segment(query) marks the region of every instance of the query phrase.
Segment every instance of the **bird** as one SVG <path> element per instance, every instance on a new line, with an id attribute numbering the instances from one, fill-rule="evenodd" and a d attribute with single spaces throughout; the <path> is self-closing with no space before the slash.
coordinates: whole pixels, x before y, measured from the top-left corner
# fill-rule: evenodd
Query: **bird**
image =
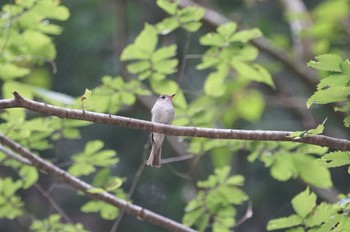
<path id="1" fill-rule="evenodd" d="M 171 124 L 175 115 L 175 110 L 173 104 L 172 104 L 175 94 L 171 95 L 166 95 L 164 94 L 159 97 L 155 103 L 151 111 L 152 115 L 151 121 L 154 122 L 166 124 Z M 158 133 L 153 132 L 151 135 L 151 146 L 152 146 L 150 154 L 146 164 L 154 167 L 161 168 L 161 156 L 162 144 L 166 135 Z"/>

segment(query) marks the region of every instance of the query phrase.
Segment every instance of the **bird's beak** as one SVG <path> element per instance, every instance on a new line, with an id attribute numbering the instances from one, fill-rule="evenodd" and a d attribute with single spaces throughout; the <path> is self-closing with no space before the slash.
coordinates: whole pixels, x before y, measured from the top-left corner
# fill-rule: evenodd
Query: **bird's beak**
<path id="1" fill-rule="evenodd" d="M 174 95 L 170 95 L 169 97 L 171 100 L 172 102 L 173 100 L 173 99 L 176 94 L 172 94 Z"/>

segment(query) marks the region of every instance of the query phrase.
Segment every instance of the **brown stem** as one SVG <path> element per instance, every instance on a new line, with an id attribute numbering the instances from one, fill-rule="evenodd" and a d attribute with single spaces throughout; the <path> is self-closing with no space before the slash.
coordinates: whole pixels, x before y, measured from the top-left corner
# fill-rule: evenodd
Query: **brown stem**
<path id="1" fill-rule="evenodd" d="M 89 121 L 97 123 L 111 124 L 129 128 L 161 133 L 168 135 L 210 138 L 217 139 L 255 140 L 258 141 L 286 141 L 323 146 L 338 150 L 346 151 L 350 151 L 350 140 L 342 139 L 321 135 L 309 136 L 297 139 L 289 137 L 287 137 L 293 133 L 292 131 L 274 131 L 252 130 L 223 129 L 176 126 L 168 125 L 137 119 L 107 114 L 64 108 L 51 105 L 27 99 L 14 92 L 15 99 L 9 100 L 0 100 L 0 109 L 5 108 L 11 108 L 20 107 L 49 115 L 56 116 L 60 118 L 66 118 Z"/>

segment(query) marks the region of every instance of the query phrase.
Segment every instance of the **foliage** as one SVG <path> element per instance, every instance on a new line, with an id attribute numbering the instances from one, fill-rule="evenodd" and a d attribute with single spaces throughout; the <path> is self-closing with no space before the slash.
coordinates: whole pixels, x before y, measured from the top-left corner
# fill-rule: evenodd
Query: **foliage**
<path id="1" fill-rule="evenodd" d="M 314 9 L 312 13 L 313 23 L 312 27 L 307 31 L 303 32 L 306 36 L 310 36 L 314 40 L 313 49 L 316 54 L 322 54 L 326 53 L 330 51 L 335 52 L 341 52 L 341 45 L 343 37 L 346 32 L 341 26 L 348 16 L 350 11 L 350 8 L 347 0 L 329 0 L 325 1 Z"/>
<path id="2" fill-rule="evenodd" d="M 318 204 L 316 202 L 317 198 L 316 194 L 312 192 L 307 188 L 306 190 L 300 193 L 293 198 L 291 202 L 295 213 L 287 217 L 279 218 L 270 220 L 267 226 L 268 231 L 291 228 L 291 229 L 287 231 L 307 231 L 311 232 L 332 231 L 347 231 L 350 224 L 350 220 L 348 216 L 348 212 L 349 206 L 344 200 L 337 204 L 322 203 Z"/>
<path id="3" fill-rule="evenodd" d="M 83 225 L 79 223 L 74 225 L 72 224 L 64 224 L 60 222 L 61 218 L 60 215 L 56 214 L 51 214 L 47 219 L 41 220 L 36 220 L 32 223 L 31 227 L 31 231 L 38 232 L 59 232 L 63 231 L 68 232 L 85 232 L 88 231 L 84 229 Z"/>
<path id="4" fill-rule="evenodd" d="M 111 173 L 110 168 L 104 168 L 97 172 L 94 178 L 93 182 L 93 186 L 97 187 L 90 190 L 91 193 L 99 193 L 103 192 L 108 191 L 120 198 L 125 200 L 127 198 L 125 193 L 121 187 L 125 180 L 124 178 L 116 177 L 112 176 Z M 101 217 L 106 220 L 112 220 L 116 219 L 119 215 L 119 209 L 113 206 L 101 201 L 93 200 L 88 200 L 85 204 L 81 206 L 81 211 L 87 213 L 99 213 Z"/>
<path id="5" fill-rule="evenodd" d="M 240 77 L 250 80 L 262 82 L 271 86 L 274 87 L 270 74 L 260 65 L 252 63 L 258 56 L 258 50 L 247 42 L 262 35 L 259 29 L 243 30 L 236 33 L 237 23 L 231 22 L 218 27 L 216 33 L 209 33 L 201 37 L 200 42 L 203 45 L 210 47 L 203 56 L 202 62 L 196 67 L 201 70 L 209 68 L 215 68 L 216 70 L 209 75 L 206 81 L 204 88 L 205 92 L 210 96 L 217 97 L 222 96 L 225 92 L 225 88 L 219 88 L 225 81 L 226 76 L 229 74 L 230 69 L 235 69 Z"/>
<path id="6" fill-rule="evenodd" d="M 13 181 L 11 178 L 7 177 L 8 178 L 0 178 L 0 217 L 3 218 L 13 219 L 17 217 L 22 215 L 22 211 L 23 203 L 19 197 L 15 194 L 22 186 L 21 180 Z"/>
<path id="7" fill-rule="evenodd" d="M 303 131 L 296 131 L 289 135 L 288 137 L 295 138 L 293 139 L 298 139 L 303 138 L 307 136 L 311 136 L 318 135 L 322 133 L 324 129 L 324 125 L 327 120 L 326 118 L 321 125 L 320 123 L 316 128 L 315 128 Z"/>
<path id="8" fill-rule="evenodd" d="M 113 78 L 109 76 L 103 76 L 102 79 L 102 84 L 93 90 L 92 89 L 93 93 L 91 99 L 93 105 L 91 108 L 99 112 L 103 112 L 114 113 L 120 111 L 123 106 L 129 106 L 133 105 L 136 101 L 137 96 L 149 95 L 150 91 L 142 87 L 140 82 L 136 80 L 132 80 L 128 82 L 124 82 L 120 76 Z"/>
<path id="9" fill-rule="evenodd" d="M 323 165 L 329 168 L 339 167 L 342 166 L 346 165 L 350 165 L 350 156 L 350 152 L 340 151 L 336 151 L 334 152 L 330 152 L 322 156 L 320 159 L 321 160 Z M 348 168 L 348 172 L 350 175 L 350 166 Z"/>
<path id="10" fill-rule="evenodd" d="M 178 5 L 180 0 L 173 1 L 165 0 L 157 0 L 157 5 L 172 16 L 164 19 L 160 22 L 155 25 L 158 32 L 163 35 L 171 32 L 179 27 L 180 27 L 190 32 L 196 32 L 200 28 L 202 24 L 200 21 L 203 18 L 205 11 L 203 8 L 196 6 L 191 6 L 181 9 L 180 9 Z"/>
<path id="11" fill-rule="evenodd" d="M 52 62 L 56 56 L 56 49 L 52 39 L 52 35 L 57 35 L 62 32 L 62 28 L 48 20 L 64 21 L 68 19 L 69 15 L 68 9 L 54 0 L 43 1 L 30 0 L 26 1 L 16 1 L 15 5 L 7 4 L 2 7 L 2 16 L 0 22 L 0 28 L 4 31 L 0 35 L 1 52 L 0 61 L 0 79 L 6 83 L 2 86 L 6 97 L 10 97 L 6 93 L 11 92 L 16 89 L 23 89 L 23 95 L 32 98 L 33 95 L 38 94 L 38 89 L 29 84 L 20 83 L 18 79 L 24 79 L 30 77 L 30 74 L 36 70 L 37 65 L 43 65 L 44 62 Z"/>
<path id="12" fill-rule="evenodd" d="M 273 178 L 280 181 L 286 181 L 292 178 L 301 178 L 305 183 L 322 188 L 329 188 L 333 185 L 328 168 L 320 164 L 319 160 L 314 157 L 314 155 L 322 155 L 329 149 L 311 145 L 302 145 L 287 143 L 280 143 L 272 142 L 260 143 L 252 142 L 249 148 L 251 152 L 247 159 L 252 162 L 258 159 L 264 163 L 266 167 L 270 168 L 270 173 Z"/>
<path id="13" fill-rule="evenodd" d="M 327 77 L 323 78 L 317 86 L 317 91 L 309 98 L 307 102 L 307 106 L 309 107 L 313 104 L 318 104 L 339 103 L 343 105 L 335 107 L 334 108 L 335 111 L 345 112 L 347 115 L 344 120 L 344 124 L 346 127 L 350 127 L 350 101 L 349 97 L 350 89 L 350 64 L 349 60 L 343 60 L 340 56 L 332 54 L 327 54 L 315 57 L 319 61 L 310 61 L 307 66 L 330 73 Z"/>
<path id="14" fill-rule="evenodd" d="M 183 223 L 188 226 L 196 226 L 199 231 L 203 231 L 208 227 L 209 223 L 212 223 L 213 231 L 231 231 L 230 228 L 234 227 L 236 221 L 235 220 L 236 212 L 235 205 L 239 205 L 248 200 L 248 197 L 239 187 L 243 185 L 244 181 L 244 177 L 240 175 L 229 176 L 230 171 L 230 167 L 226 166 L 215 170 L 213 175 L 210 175 L 207 180 L 198 182 L 197 187 L 201 189 L 197 194 L 197 197 L 189 202 L 185 210 L 185 214 L 183 218 Z"/>
<path id="15" fill-rule="evenodd" d="M 87 143 L 83 152 L 72 155 L 72 159 L 74 163 L 68 170 L 69 173 L 75 176 L 79 176 L 88 175 L 96 171 L 96 166 L 100 166 L 103 167 L 115 165 L 118 161 L 118 158 L 115 157 L 116 153 L 114 150 L 101 150 L 104 145 L 102 141 L 97 140 L 95 141 L 90 141 Z"/>

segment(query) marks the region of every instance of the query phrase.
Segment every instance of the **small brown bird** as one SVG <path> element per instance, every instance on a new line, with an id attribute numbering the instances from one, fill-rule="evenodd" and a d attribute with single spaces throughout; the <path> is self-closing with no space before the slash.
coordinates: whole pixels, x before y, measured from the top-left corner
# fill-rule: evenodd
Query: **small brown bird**
<path id="1" fill-rule="evenodd" d="M 175 113 L 175 111 L 172 102 L 175 95 L 175 94 L 171 95 L 162 95 L 158 98 L 151 111 L 152 115 L 152 117 L 151 121 L 154 122 L 166 124 L 171 124 L 173 120 Z M 161 156 L 162 144 L 164 140 L 165 136 L 164 134 L 156 133 L 152 133 L 151 136 L 151 145 L 152 147 L 151 152 L 149 158 L 147 162 L 147 165 L 151 165 L 151 166 L 160 168 L 161 164 Z"/>

